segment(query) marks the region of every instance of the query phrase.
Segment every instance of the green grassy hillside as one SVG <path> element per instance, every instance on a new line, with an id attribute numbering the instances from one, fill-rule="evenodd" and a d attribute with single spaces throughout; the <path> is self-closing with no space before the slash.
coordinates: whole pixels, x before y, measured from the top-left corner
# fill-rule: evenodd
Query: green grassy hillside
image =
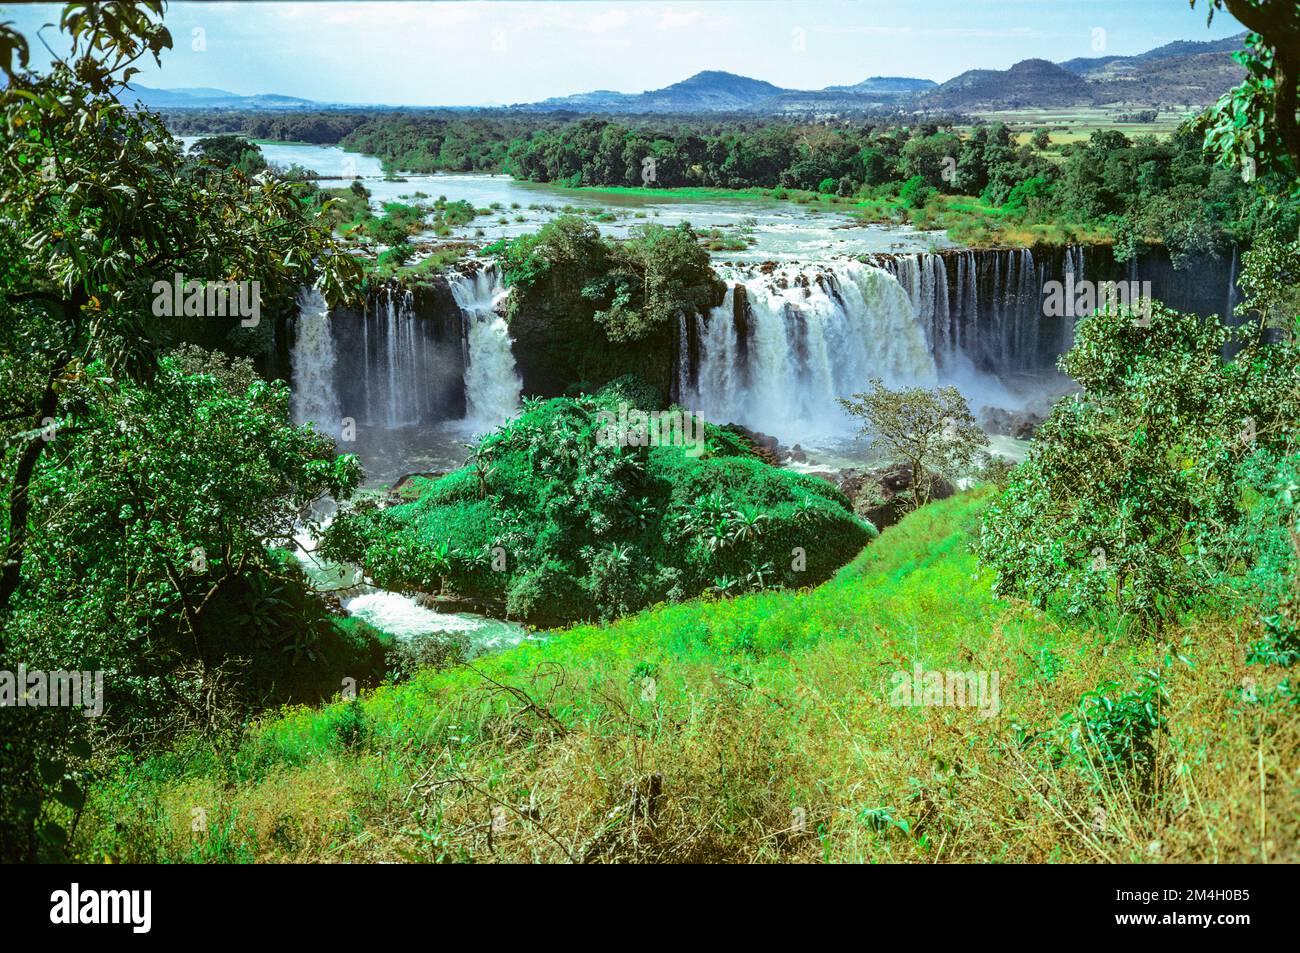
<path id="1" fill-rule="evenodd" d="M 813 590 L 774 592 L 655 608 L 609 625 L 572 628 L 453 670 L 427 670 L 412 681 L 318 710 L 290 709 L 268 719 L 231 752 L 196 745 L 127 769 L 99 790 L 80 826 L 76 846 L 84 859 L 198 861 L 1204 861 L 1297 860 L 1297 780 L 1279 765 L 1294 764 L 1298 738 L 1291 695 L 1274 685 L 1283 671 L 1250 667 L 1252 692 L 1242 692 L 1245 647 L 1257 634 L 1221 621 L 1178 629 L 1164 644 L 1062 625 L 1032 609 L 995 600 L 969 549 L 988 495 L 976 491 L 924 508 L 894 527 L 831 580 Z M 972 707 L 890 705 L 892 673 L 924 669 L 998 672 L 1000 711 L 988 718 Z M 1153 700 L 1154 729 L 1130 715 L 1143 698 Z M 1164 694 L 1142 689 L 1144 670 L 1154 673 Z M 1104 703 L 1086 694 L 1109 684 Z"/>

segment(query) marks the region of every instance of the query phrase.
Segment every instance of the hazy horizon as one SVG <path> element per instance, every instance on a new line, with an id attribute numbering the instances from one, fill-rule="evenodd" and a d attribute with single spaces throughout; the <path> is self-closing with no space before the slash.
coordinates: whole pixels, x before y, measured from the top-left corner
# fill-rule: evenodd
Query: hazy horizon
<path id="1" fill-rule="evenodd" d="M 945 81 L 969 69 L 1004 69 L 1021 60 L 1133 55 L 1174 41 L 1222 39 L 1244 28 L 1223 10 L 1207 29 L 1204 3 L 1195 9 L 1167 0 L 1095 0 L 1078 2 L 939 0 L 902 6 L 873 0 L 792 3 L 719 1 L 687 3 L 629 2 L 413 2 L 250 3 L 171 3 L 166 18 L 176 48 L 163 54 L 163 67 L 143 61 L 135 84 L 164 89 L 216 88 L 241 95 L 278 94 L 331 103 L 407 106 L 493 107 L 599 90 L 633 93 L 665 87 L 705 70 L 727 71 L 796 90 L 855 84 L 870 76 L 903 76 Z M 60 4 L 0 5 L 0 19 L 13 19 L 24 33 L 58 19 Z M 44 67 L 50 56 L 39 42 L 33 44 L 33 66 Z"/>

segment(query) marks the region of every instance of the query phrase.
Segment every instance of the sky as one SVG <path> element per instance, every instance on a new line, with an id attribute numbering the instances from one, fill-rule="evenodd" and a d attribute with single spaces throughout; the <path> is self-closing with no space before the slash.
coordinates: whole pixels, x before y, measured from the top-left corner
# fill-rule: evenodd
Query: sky
<path id="1" fill-rule="evenodd" d="M 725 70 L 798 90 L 853 83 L 874 75 L 922 77 L 942 82 L 970 68 L 1003 68 L 1030 57 L 1060 61 L 1077 57 L 1136 54 L 1178 39 L 1209 40 L 1233 35 L 1243 28 L 1223 10 L 1206 27 L 1206 0 L 1189 9 L 1186 0 L 711 0 L 702 2 L 403 2 L 227 3 L 171 2 L 165 17 L 176 47 L 164 54 L 161 70 L 150 61 L 134 82 L 158 88 L 213 87 L 241 94 L 276 93 L 333 103 L 412 105 L 503 105 L 600 89 L 634 92 L 663 87 L 706 69 Z M 0 21 L 12 20 L 29 38 L 43 23 L 58 21 L 59 4 L 0 4 Z M 39 42 L 32 43 L 37 68 L 49 60 Z M 57 31 L 51 27 L 41 35 L 58 51 Z"/>

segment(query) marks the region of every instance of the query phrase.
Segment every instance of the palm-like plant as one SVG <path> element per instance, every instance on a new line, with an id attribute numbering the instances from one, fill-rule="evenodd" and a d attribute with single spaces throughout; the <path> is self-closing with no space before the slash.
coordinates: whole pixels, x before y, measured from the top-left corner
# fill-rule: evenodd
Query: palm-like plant
<path id="1" fill-rule="evenodd" d="M 741 591 L 744 581 L 737 577 L 724 575 L 713 578 L 713 584 L 708 591 L 724 597 L 733 596 Z"/>
<path id="2" fill-rule="evenodd" d="M 768 520 L 768 515 L 749 509 L 733 510 L 731 515 L 734 525 L 732 531 L 732 543 L 736 544 L 754 541 L 760 537 Z"/>
<path id="3" fill-rule="evenodd" d="M 750 570 L 745 577 L 745 582 L 751 589 L 768 589 L 771 584 L 770 579 L 775 573 L 773 565 L 769 562 L 758 564 L 754 561 L 747 561 Z"/>

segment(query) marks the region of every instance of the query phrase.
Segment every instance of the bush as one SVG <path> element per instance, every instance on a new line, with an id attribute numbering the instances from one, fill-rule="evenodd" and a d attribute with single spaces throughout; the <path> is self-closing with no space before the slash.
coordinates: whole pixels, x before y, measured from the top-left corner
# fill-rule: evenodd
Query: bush
<path id="1" fill-rule="evenodd" d="M 388 669 L 394 683 L 408 680 L 424 669 L 440 670 L 453 667 L 468 659 L 471 653 L 471 645 L 467 633 L 439 633 L 423 637 L 397 640 L 389 652 L 387 658 Z"/>
<path id="2" fill-rule="evenodd" d="M 558 624 L 592 615 L 592 603 L 575 580 L 576 573 L 574 569 L 555 560 L 547 560 L 543 564 L 520 573 L 511 584 L 506 596 L 506 610 L 510 617 L 529 620 L 539 625 Z"/>
<path id="3" fill-rule="evenodd" d="M 920 209 L 924 207 L 932 196 L 938 193 L 933 186 L 927 184 L 922 176 L 916 175 L 903 182 L 899 190 L 900 201 L 909 208 Z"/>
<path id="4" fill-rule="evenodd" d="M 1092 776 L 1099 783 L 1118 774 L 1132 774 L 1140 790 L 1149 790 L 1155 766 L 1156 734 L 1164 728 L 1166 720 L 1164 709 L 1168 696 L 1159 671 L 1139 672 L 1137 690 L 1119 691 L 1120 685 L 1112 681 L 1084 695 L 1077 711 L 1063 719 L 1069 756 L 1082 765 L 1091 765 L 1101 770 Z"/>
<path id="5" fill-rule="evenodd" d="M 1290 429 L 1300 413 L 1300 393 L 1292 373 L 1299 356 L 1294 342 L 1268 343 L 1252 331 L 1245 334 L 1244 348 L 1230 363 L 1222 358 L 1229 335 L 1217 319 L 1180 314 L 1152 302 L 1149 315 L 1124 309 L 1100 311 L 1078 323 L 1075 345 L 1059 363 L 1086 391 L 1060 401 L 1037 435 L 1027 460 L 1014 472 L 1009 488 L 987 511 L 979 551 L 996 573 L 995 590 L 1044 605 L 1054 601 L 1070 615 L 1116 610 L 1134 614 L 1144 627 L 1158 626 L 1196 601 L 1242 586 L 1232 582 L 1264 558 L 1263 537 L 1244 528 L 1273 477 L 1277 454 L 1286 452 Z"/>
<path id="6" fill-rule="evenodd" d="M 873 534 L 838 490 L 823 481 L 767 466 L 738 437 L 706 424 L 698 457 L 681 445 L 623 445 L 603 439 L 617 421 L 618 405 L 649 403 L 657 396 L 634 379 L 621 379 L 594 396 L 529 402 L 520 417 L 481 440 L 467 466 L 435 482 L 422 485 L 416 500 L 381 510 L 371 502 L 343 512 L 324 535 L 328 558 L 359 563 L 381 587 L 461 595 L 503 607 L 510 617 L 547 625 L 626 614 L 663 600 L 678 600 L 722 587 L 727 593 L 778 586 L 808 586 L 825 579 L 861 549 Z"/>

